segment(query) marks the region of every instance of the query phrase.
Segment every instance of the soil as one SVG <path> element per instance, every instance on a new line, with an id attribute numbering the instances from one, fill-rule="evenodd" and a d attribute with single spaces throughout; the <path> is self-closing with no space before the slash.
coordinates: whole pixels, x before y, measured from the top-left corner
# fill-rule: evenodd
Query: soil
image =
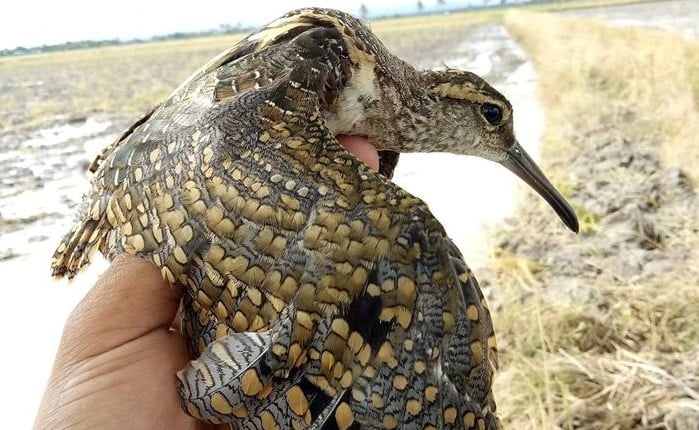
<path id="1" fill-rule="evenodd" d="M 699 197 L 687 174 L 680 168 L 663 166 L 657 146 L 649 142 L 630 141 L 610 126 L 582 133 L 572 138 L 571 146 L 584 149 L 572 159 L 551 163 L 550 168 L 565 169 L 567 177 L 579 184 L 569 197 L 578 210 L 582 231 L 577 237 L 559 224 L 554 213 L 538 196 L 527 194 L 513 216 L 506 221 L 497 235 L 496 246 L 500 249 L 545 266 L 541 281 L 550 300 L 572 299 L 576 301 L 599 301 L 594 286 L 602 284 L 626 284 L 669 276 L 674 271 L 682 270 L 699 261 L 697 249 L 684 247 L 681 241 L 675 240 L 679 231 L 699 232 Z"/>

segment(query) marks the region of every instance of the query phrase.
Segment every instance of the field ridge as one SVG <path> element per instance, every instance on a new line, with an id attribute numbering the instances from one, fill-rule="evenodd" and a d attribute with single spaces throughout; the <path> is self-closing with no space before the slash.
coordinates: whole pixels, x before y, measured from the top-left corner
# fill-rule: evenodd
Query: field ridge
<path id="1" fill-rule="evenodd" d="M 656 429 L 695 430 L 699 419 L 699 238 L 699 199 L 695 187 L 699 166 L 696 157 L 696 126 L 699 120 L 694 84 L 699 48 L 696 43 L 673 35 L 639 29 L 614 28 L 600 23 L 545 14 L 513 13 L 506 18 L 507 27 L 534 62 L 547 121 L 543 145 L 544 169 L 574 205 L 581 219 L 581 235 L 575 236 L 557 224 L 556 216 L 533 192 L 524 196 L 520 208 L 497 235 L 498 249 L 483 285 L 490 285 L 495 326 L 502 352 L 502 369 L 496 380 L 496 397 L 506 429 Z"/>

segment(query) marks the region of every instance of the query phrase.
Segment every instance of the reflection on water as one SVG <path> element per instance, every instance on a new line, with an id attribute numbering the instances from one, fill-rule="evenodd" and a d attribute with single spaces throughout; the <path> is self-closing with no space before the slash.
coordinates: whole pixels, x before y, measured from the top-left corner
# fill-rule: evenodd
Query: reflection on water
<path id="1" fill-rule="evenodd" d="M 110 128 L 111 122 L 89 119 L 81 124 L 67 124 L 40 130 L 28 139 L 20 142 L 13 148 L 4 149 L 0 162 L 0 233 L 0 259 L 6 260 L 13 257 L 33 254 L 37 243 L 56 237 L 57 225 L 72 218 L 81 194 L 85 191 L 87 183 L 85 168 L 98 151 L 113 140 L 116 135 L 104 133 Z"/>

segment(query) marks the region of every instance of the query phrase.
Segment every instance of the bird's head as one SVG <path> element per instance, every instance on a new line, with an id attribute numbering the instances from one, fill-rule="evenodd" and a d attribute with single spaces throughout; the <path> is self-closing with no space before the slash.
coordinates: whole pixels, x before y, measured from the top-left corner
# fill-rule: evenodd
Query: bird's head
<path id="1" fill-rule="evenodd" d="M 571 230 L 578 232 L 578 222 L 575 212 L 518 142 L 513 131 L 513 113 L 511 104 L 506 98 L 477 75 L 467 71 L 448 69 L 449 70 L 420 72 L 423 103 L 419 103 L 419 108 L 405 108 L 400 115 L 398 131 L 395 150 L 402 152 L 444 152 L 478 156 L 499 163 L 521 178 L 547 201 Z"/>
<path id="2" fill-rule="evenodd" d="M 578 221 L 574 211 L 519 144 L 514 135 L 512 106 L 505 97 L 474 73 L 453 69 L 419 72 L 388 52 L 379 39 L 359 20 L 343 12 L 325 9 L 310 8 L 291 12 L 254 35 L 255 44 L 265 43 L 288 39 L 287 34 L 300 34 L 310 28 L 334 28 L 342 43 L 338 44 L 342 59 L 334 58 L 345 66 L 337 68 L 338 75 L 348 78 L 341 91 L 334 93 L 332 85 L 322 99 L 331 101 L 322 107 L 328 128 L 335 134 L 351 134 L 367 136 L 379 151 L 381 173 L 391 176 L 400 152 L 445 152 L 483 157 L 501 164 L 519 176 L 547 201 L 571 230 L 578 232 Z"/>
<path id="3" fill-rule="evenodd" d="M 514 137 L 512 107 L 506 98 L 477 75 L 467 71 L 449 69 L 438 71 L 427 71 L 421 72 L 422 81 L 421 85 L 426 91 L 429 102 L 422 105 L 427 107 L 426 111 L 416 113 L 417 127 L 422 129 L 422 133 L 426 133 L 424 123 L 420 124 L 423 116 L 432 124 L 432 129 L 445 130 L 433 139 L 431 145 L 436 151 L 479 156 L 501 163 L 507 156 L 507 151 L 517 141 Z M 424 136 L 416 136 L 422 140 Z"/>

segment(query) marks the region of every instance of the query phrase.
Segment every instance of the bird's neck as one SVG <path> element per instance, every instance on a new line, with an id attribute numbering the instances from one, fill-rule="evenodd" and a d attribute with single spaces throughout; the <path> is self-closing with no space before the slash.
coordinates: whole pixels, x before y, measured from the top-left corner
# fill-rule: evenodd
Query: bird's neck
<path id="1" fill-rule="evenodd" d="M 328 128 L 336 135 L 343 134 L 366 135 L 378 149 L 386 149 L 404 152 L 423 152 L 428 144 L 430 130 L 435 128 L 430 122 L 430 113 L 434 102 L 420 84 L 418 73 L 405 63 L 398 65 L 402 72 L 389 74 L 374 65 L 361 65 L 355 68 L 351 78 L 341 93 L 324 114 Z M 400 79 L 388 79 L 398 74 Z"/>

